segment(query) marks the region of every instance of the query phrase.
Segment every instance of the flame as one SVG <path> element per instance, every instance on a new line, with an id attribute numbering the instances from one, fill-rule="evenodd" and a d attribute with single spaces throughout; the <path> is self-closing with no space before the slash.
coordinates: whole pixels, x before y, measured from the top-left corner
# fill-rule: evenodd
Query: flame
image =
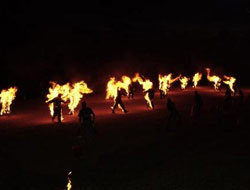
<path id="1" fill-rule="evenodd" d="M 83 94 L 89 94 L 93 92 L 93 90 L 89 89 L 87 85 L 84 81 L 81 81 L 73 84 L 69 94 L 68 97 L 70 101 L 70 103 L 68 105 L 70 112 L 70 113 L 74 114 L 74 111 L 75 109 L 78 105 L 83 96 Z"/>
<path id="2" fill-rule="evenodd" d="M 172 73 L 171 73 L 167 75 L 162 76 L 164 75 L 159 74 L 158 78 L 159 82 L 159 89 L 163 91 L 165 95 L 167 94 L 171 86 L 171 84 L 175 82 L 180 79 L 181 75 L 177 76 L 176 78 L 172 78 Z"/>
<path id="3" fill-rule="evenodd" d="M 117 96 L 117 90 L 120 89 L 124 89 L 128 95 L 129 93 L 129 86 L 131 83 L 131 79 L 127 76 L 123 75 L 121 81 L 116 81 L 115 77 L 111 77 L 107 84 L 106 89 L 106 99 L 114 98 L 113 99 L 115 103 L 115 100 Z M 118 107 L 123 111 L 121 107 L 120 108 L 120 104 Z"/>
<path id="4" fill-rule="evenodd" d="M 67 83 L 63 85 L 60 85 L 52 81 L 50 82 L 51 86 L 49 89 L 49 93 L 47 94 L 47 98 L 46 103 L 52 100 L 57 97 L 58 97 L 59 94 L 63 95 L 61 96 L 62 100 L 67 101 L 70 90 L 70 85 L 71 84 Z M 51 116 L 55 115 L 54 114 L 54 104 L 52 103 L 50 103 L 49 106 Z M 60 117 L 62 117 L 61 119 L 63 120 L 63 116 Z"/>
<path id="5" fill-rule="evenodd" d="M 159 90 L 163 91 L 165 95 L 167 94 L 168 90 L 167 75 L 164 75 L 164 76 L 160 74 L 158 75 L 159 85 Z"/>
<path id="6" fill-rule="evenodd" d="M 72 173 L 73 172 L 69 172 L 68 174 L 67 181 L 68 179 L 67 190 L 71 190 L 72 186 L 71 181 L 71 177 L 70 177 Z"/>
<path id="7" fill-rule="evenodd" d="M 193 83 L 193 88 L 196 88 L 198 84 L 198 83 L 202 78 L 202 74 L 198 72 L 199 73 L 195 73 L 194 77 L 193 75 L 193 81 L 192 79 Z"/>
<path id="8" fill-rule="evenodd" d="M 235 93 L 233 92 L 235 92 L 234 87 L 234 83 L 236 82 L 236 78 L 224 75 L 224 78 L 227 80 L 223 80 L 223 83 L 227 84 L 228 85 L 229 85 L 231 92 Z"/>
<path id="9" fill-rule="evenodd" d="M 63 95 L 60 97 L 65 101 L 69 100 L 68 109 L 69 107 L 70 113 L 72 113 L 73 114 L 75 109 L 78 105 L 83 96 L 83 94 L 88 94 L 93 92 L 93 90 L 89 89 L 84 81 L 79 81 L 81 82 L 73 83 L 72 85 L 69 83 L 63 84 L 65 85 L 60 85 L 54 82 L 50 82 L 51 86 L 49 89 L 49 93 L 47 94 L 47 98 L 46 103 L 52 100 L 57 97 L 58 97 L 59 94 Z M 54 104 L 50 102 L 49 107 L 51 116 L 53 116 L 54 112 Z"/>
<path id="10" fill-rule="evenodd" d="M 139 73 L 136 73 L 133 79 L 132 78 L 133 82 L 137 82 L 137 80 L 139 84 L 142 85 L 143 90 L 144 92 L 148 91 L 148 90 L 153 88 L 153 83 L 148 79 L 144 79 L 144 80 L 141 78 Z M 152 110 L 153 107 L 151 101 L 147 92 L 146 95 L 144 97 L 147 102 L 147 103 Z"/>
<path id="11" fill-rule="evenodd" d="M 11 110 L 10 112 L 10 107 L 12 103 L 16 96 L 16 92 L 18 91 L 17 87 L 11 87 L 8 89 L 3 89 L 1 92 L 0 97 L 0 101 L 2 105 L 2 109 L 1 110 L 0 115 L 6 114 L 10 114 Z"/>
<path id="12" fill-rule="evenodd" d="M 187 85 L 189 80 L 191 79 L 189 78 L 188 78 L 184 76 L 185 77 L 182 77 L 179 79 L 181 83 L 181 89 L 184 90 L 185 89 Z"/>
<path id="13" fill-rule="evenodd" d="M 120 81 L 116 81 L 115 77 L 111 77 L 107 84 L 106 91 L 106 99 L 113 98 L 115 101 L 115 99 L 117 96 L 117 89 L 124 89 L 128 95 L 129 91 L 129 86 L 131 83 L 131 79 L 127 76 L 123 75 L 125 76 L 122 76 L 122 80 Z"/>
<path id="14" fill-rule="evenodd" d="M 210 68 L 206 68 L 207 74 L 207 78 L 209 81 L 214 83 L 214 88 L 217 90 L 221 84 L 221 78 L 215 75 L 211 76 L 210 77 L 210 73 L 211 69 Z"/>

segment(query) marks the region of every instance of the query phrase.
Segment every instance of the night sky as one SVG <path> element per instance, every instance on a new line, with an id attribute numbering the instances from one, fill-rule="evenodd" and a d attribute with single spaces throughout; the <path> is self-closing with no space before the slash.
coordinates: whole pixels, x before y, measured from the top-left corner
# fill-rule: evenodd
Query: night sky
<path id="1" fill-rule="evenodd" d="M 36 88 L 45 84 L 51 80 L 62 82 L 84 79 L 90 83 L 106 80 L 110 75 L 130 74 L 139 71 L 150 77 L 154 77 L 160 72 L 171 72 L 192 75 L 197 71 L 203 71 L 204 67 L 210 66 L 215 73 L 222 74 L 226 73 L 237 76 L 243 85 L 249 85 L 247 79 L 249 70 L 244 68 L 249 65 L 250 58 L 249 54 L 250 30 L 250 3 L 246 1 L 233 0 L 201 1 L 195 1 L 167 1 L 163 3 L 153 3 L 121 1 L 107 2 L 91 1 L 78 3 L 58 1 L 9 1 L 2 4 L 3 21 L 1 29 L 3 33 L 1 37 L 1 51 L 2 79 L 0 83 L 0 87 L 4 88 L 13 84 L 21 86 L 25 89 Z"/>

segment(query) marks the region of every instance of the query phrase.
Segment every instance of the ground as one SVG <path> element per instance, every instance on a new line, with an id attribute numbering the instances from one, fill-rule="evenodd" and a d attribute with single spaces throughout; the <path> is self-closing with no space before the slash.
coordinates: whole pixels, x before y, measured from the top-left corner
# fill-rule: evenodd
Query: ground
<path id="1" fill-rule="evenodd" d="M 138 92 L 134 100 L 128 100 L 124 97 L 124 104 L 130 113 L 124 114 L 118 109 L 115 115 L 111 113 L 112 100 L 104 100 L 104 95 L 88 95 L 84 98 L 96 113 L 96 128 L 98 132 L 91 142 L 89 150 L 84 147 L 82 158 L 76 158 L 72 151 L 72 145 L 76 138 L 76 133 L 78 125 L 77 115 L 67 115 L 68 109 L 64 107 L 64 119 L 62 127 L 52 123 L 47 106 L 43 100 L 16 101 L 12 106 L 13 116 L 0 118 L 0 169 L 0 181 L 1 189 L 29 189 L 33 190 L 67 189 L 67 174 L 72 170 L 72 190 L 79 189 L 138 189 L 201 190 L 211 189 L 240 190 L 248 190 L 250 186 L 250 154 L 249 105 L 247 101 L 242 107 L 238 106 L 238 97 L 234 97 L 234 106 L 231 112 L 221 118 L 217 111 L 216 107 L 221 106 L 223 101 L 223 92 L 216 92 L 210 87 L 198 88 L 203 98 L 204 102 L 201 122 L 197 125 L 192 125 L 189 115 L 193 100 L 193 88 L 182 91 L 177 89 L 170 92 L 169 96 L 173 99 L 182 116 L 183 125 L 172 126 L 167 132 L 165 128 L 167 115 L 166 106 L 166 99 L 160 100 L 158 93 L 155 98 L 156 110 L 148 110 L 142 95 Z"/>

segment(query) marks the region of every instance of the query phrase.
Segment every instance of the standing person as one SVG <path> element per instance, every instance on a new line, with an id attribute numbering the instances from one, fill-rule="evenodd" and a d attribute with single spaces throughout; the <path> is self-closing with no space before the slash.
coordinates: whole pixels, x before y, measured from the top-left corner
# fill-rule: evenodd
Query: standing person
<path id="1" fill-rule="evenodd" d="M 176 122 L 178 118 L 178 122 L 180 125 L 181 121 L 181 117 L 176 107 L 174 102 L 169 98 L 168 97 L 167 105 L 167 109 L 169 113 L 168 119 L 167 122 L 166 128 L 167 130 L 172 122 Z"/>
<path id="2" fill-rule="evenodd" d="M 134 99 L 134 94 L 135 90 L 134 83 L 131 83 L 128 88 L 129 88 L 128 99 L 131 99 L 129 98 Z"/>
<path id="3" fill-rule="evenodd" d="M 152 88 L 150 89 L 146 91 L 145 90 L 146 95 L 148 95 L 150 102 L 147 102 L 148 104 L 147 103 L 148 107 L 149 107 L 153 109 L 154 109 L 155 105 L 154 107 L 154 98 L 155 90 Z"/>
<path id="4" fill-rule="evenodd" d="M 194 94 L 194 103 L 192 108 L 191 115 L 192 116 L 194 120 L 198 120 L 200 119 L 201 109 L 203 105 L 203 101 L 202 98 L 198 92 L 199 91 L 195 91 Z"/>
<path id="5" fill-rule="evenodd" d="M 125 113 L 129 112 L 126 110 L 124 105 L 122 101 L 122 97 L 123 95 L 126 96 L 126 93 L 123 93 L 120 88 L 117 88 L 117 95 L 115 99 L 114 105 L 111 107 L 112 111 L 112 113 L 115 113 L 115 108 L 116 110 L 117 106 L 121 106 L 120 107 L 124 113 Z"/>
<path id="6" fill-rule="evenodd" d="M 82 135 L 84 139 L 87 145 L 88 145 L 87 138 L 89 131 L 96 132 L 95 128 L 94 127 L 95 118 L 95 114 L 91 108 L 89 107 L 87 107 L 87 103 L 85 101 L 83 102 L 82 103 L 82 107 L 78 114 L 79 121 L 80 125 L 80 130 L 79 128 L 80 134 L 81 137 Z"/>
<path id="7" fill-rule="evenodd" d="M 63 99 L 62 101 L 62 96 L 60 93 L 57 97 L 48 102 L 49 103 L 53 103 L 54 111 L 54 113 L 52 117 L 52 121 L 54 121 L 55 118 L 58 117 L 58 123 L 61 123 L 62 112 L 61 103 L 66 103 Z"/>
<path id="8" fill-rule="evenodd" d="M 231 91 L 229 87 L 227 85 L 224 98 L 223 107 L 224 112 L 227 113 L 231 108 L 232 104 L 232 100 Z"/>
<path id="9" fill-rule="evenodd" d="M 238 86 L 239 100 L 239 104 L 242 105 L 243 105 L 244 101 L 244 94 L 241 88 L 239 87 Z"/>

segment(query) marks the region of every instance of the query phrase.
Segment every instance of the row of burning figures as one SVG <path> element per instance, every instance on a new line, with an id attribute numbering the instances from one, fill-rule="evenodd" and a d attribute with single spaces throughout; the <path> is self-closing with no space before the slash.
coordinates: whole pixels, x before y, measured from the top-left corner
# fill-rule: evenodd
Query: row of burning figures
<path id="1" fill-rule="evenodd" d="M 122 76 L 121 81 L 117 81 L 114 77 L 110 78 L 110 79 L 107 85 L 106 92 L 106 99 L 113 98 L 115 102 L 115 107 L 118 100 L 119 103 L 120 99 L 120 93 L 123 88 L 125 90 L 127 95 L 130 96 L 131 92 L 132 91 L 133 91 L 132 83 L 138 82 L 142 87 L 143 91 L 145 94 L 144 98 L 147 102 L 148 105 L 152 110 L 154 106 L 152 100 L 154 95 L 153 95 L 155 91 L 153 88 L 153 84 L 150 80 L 143 77 L 138 73 L 136 73 L 134 77 L 132 79 L 127 76 Z M 191 79 L 185 76 L 180 75 L 174 78 L 172 77 L 172 73 L 171 73 L 167 75 L 163 75 L 159 74 L 158 78 L 159 82 L 159 89 L 161 96 L 162 97 L 167 95 L 173 83 L 177 81 L 180 81 L 181 89 L 184 90 L 187 86 L 189 82 Z M 220 78 L 221 77 L 215 75 L 211 76 L 210 73 L 210 68 L 206 68 L 207 76 L 208 81 L 213 83 L 215 88 L 213 89 L 218 90 L 221 85 L 222 82 L 228 85 L 233 94 L 235 92 L 234 88 L 234 84 L 237 80 L 233 77 L 224 75 L 224 80 Z M 193 84 L 193 88 L 196 88 L 199 82 L 202 78 L 202 73 L 197 72 L 193 77 L 192 80 Z M 126 112 L 127 111 L 123 108 L 123 104 L 122 103 L 121 109 Z M 115 109 L 112 106 L 113 110 Z"/>
<path id="2" fill-rule="evenodd" d="M 67 83 L 63 85 L 60 85 L 54 82 L 51 82 L 51 86 L 48 93 L 46 102 L 49 103 L 49 107 L 51 116 L 55 115 L 54 114 L 54 107 L 55 105 L 52 101 L 60 96 L 63 102 L 69 101 L 68 107 L 70 111 L 70 114 L 74 114 L 75 109 L 83 97 L 83 94 L 88 94 L 94 92 L 87 85 L 83 80 L 79 82 L 73 84 Z M 127 76 L 122 76 L 121 81 L 116 81 L 115 77 L 111 77 L 107 84 L 106 91 L 106 99 L 112 98 L 116 103 L 120 92 L 123 88 L 125 90 L 127 95 L 130 96 L 132 82 L 138 82 L 142 87 L 145 94 L 144 98 L 147 102 L 149 107 L 153 108 L 152 102 L 150 96 L 150 94 L 154 93 L 153 84 L 150 80 L 143 77 L 137 72 L 132 79 Z M 191 79 L 187 77 L 180 75 L 172 79 L 172 73 L 167 75 L 163 75 L 159 74 L 158 78 L 159 82 L 159 89 L 162 95 L 166 95 L 170 89 L 173 83 L 179 80 L 181 85 L 181 89 L 185 89 Z M 0 115 L 6 115 L 10 114 L 10 107 L 12 103 L 16 96 L 17 91 L 18 91 L 17 87 L 10 87 L 9 89 L 5 89 L 1 91 L 0 98 L 0 102 L 2 106 L 1 110 Z M 207 75 L 207 79 L 214 84 L 214 89 L 218 90 L 222 82 L 228 85 L 232 92 L 234 93 L 234 84 L 237 80 L 235 78 L 224 75 L 224 81 L 218 76 L 215 75 L 211 76 L 209 67 L 206 69 Z M 192 79 L 194 89 L 202 78 L 202 73 L 196 73 Z M 127 111 L 124 108 L 123 111 Z M 117 106 L 116 104 L 113 106 Z"/>

